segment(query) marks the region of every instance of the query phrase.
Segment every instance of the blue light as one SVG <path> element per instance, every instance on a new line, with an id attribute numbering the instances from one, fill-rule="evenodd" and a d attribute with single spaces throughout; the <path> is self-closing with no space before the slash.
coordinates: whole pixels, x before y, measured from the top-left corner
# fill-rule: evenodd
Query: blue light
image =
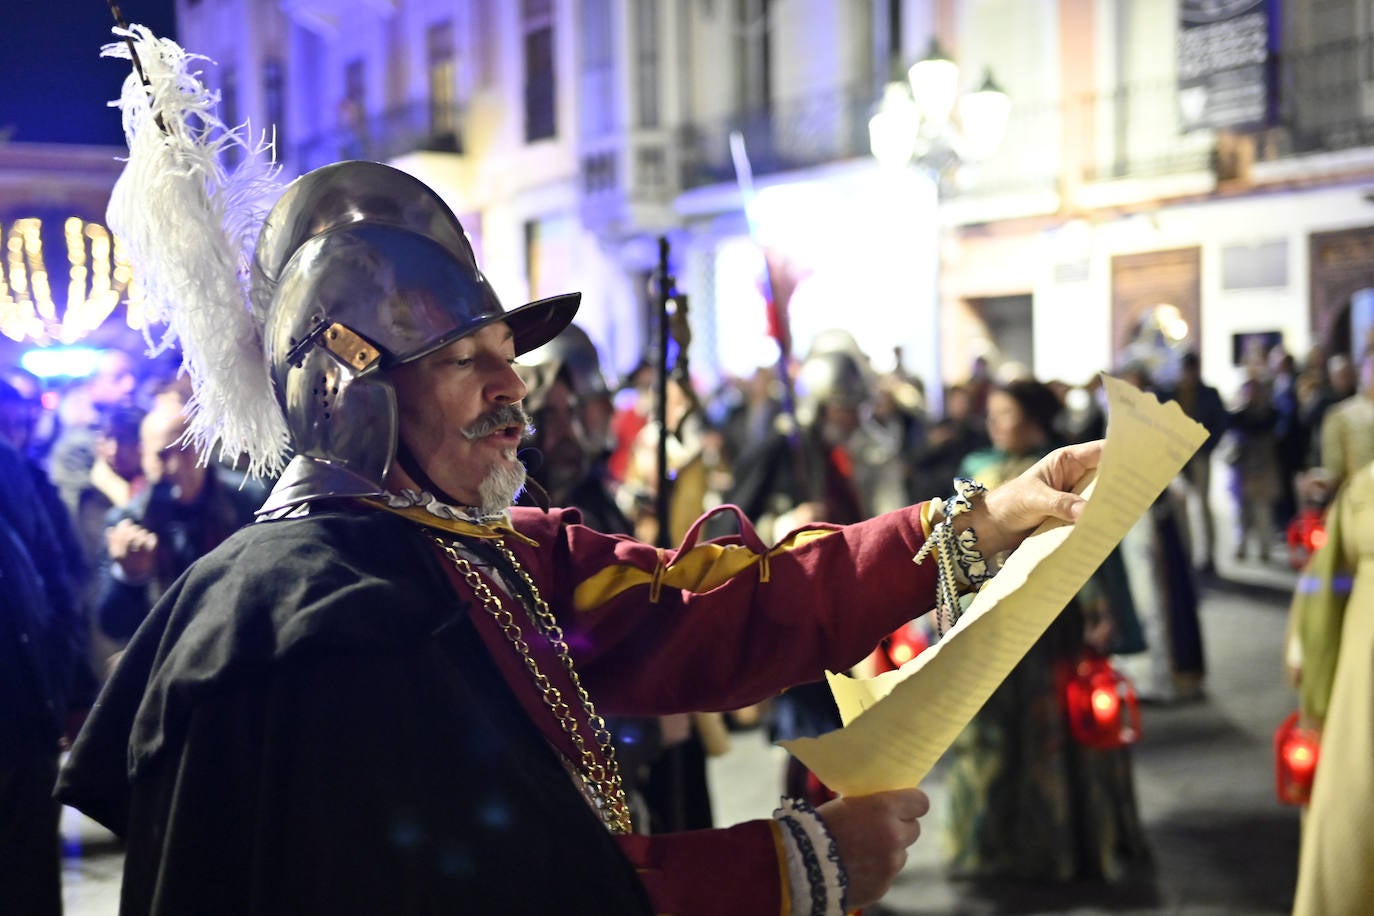
<path id="1" fill-rule="evenodd" d="M 20 364 L 25 370 L 42 379 L 57 378 L 83 378 L 93 374 L 103 351 L 88 347 L 51 347 L 26 351 L 20 358 Z"/>

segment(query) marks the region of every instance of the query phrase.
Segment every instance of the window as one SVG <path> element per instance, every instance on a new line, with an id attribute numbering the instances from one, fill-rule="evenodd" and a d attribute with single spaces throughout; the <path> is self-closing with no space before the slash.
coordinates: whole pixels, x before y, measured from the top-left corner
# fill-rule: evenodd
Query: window
<path id="1" fill-rule="evenodd" d="M 273 58 L 265 61 L 263 71 L 265 112 L 268 126 L 274 133 L 274 159 L 280 161 L 284 158 L 286 146 L 285 123 L 285 81 L 283 63 L 278 59 Z"/>
<path id="2" fill-rule="evenodd" d="M 766 111 L 771 101 L 770 20 L 770 0 L 736 0 L 736 91 L 739 110 L 745 112 Z"/>
<path id="3" fill-rule="evenodd" d="M 413 63 L 412 58 L 419 59 L 418 55 L 412 54 L 407 41 L 407 34 L 400 16 L 390 16 L 384 27 L 384 49 L 382 60 L 385 76 L 384 94 L 381 109 L 389 125 L 397 123 L 392 119 L 410 103 L 409 67 Z"/>
<path id="4" fill-rule="evenodd" d="M 525 75 L 524 95 L 526 143 L 556 136 L 556 83 L 554 67 L 554 38 L 552 0 L 523 0 L 521 8 Z"/>
<path id="5" fill-rule="evenodd" d="M 432 143 L 456 149 L 458 128 L 458 113 L 456 59 L 454 43 L 454 29 L 451 19 L 429 25 L 426 35 L 427 57 L 427 75 L 429 98 L 429 128 Z"/>
<path id="6" fill-rule="evenodd" d="M 361 58 L 354 58 L 346 63 L 344 77 L 344 98 L 355 105 L 359 116 L 366 112 L 366 61 Z"/>
<path id="7" fill-rule="evenodd" d="M 539 288 L 541 251 L 540 238 L 540 223 L 536 220 L 526 220 L 523 225 L 524 252 L 528 284 L 528 294 L 531 299 L 538 297 L 536 292 Z"/>
<path id="8" fill-rule="evenodd" d="M 340 159 L 359 159 L 367 157 L 366 117 L 366 80 L 365 59 L 355 58 L 346 63 L 344 73 L 344 95 L 340 101 L 338 115 L 338 128 L 340 143 Z"/>
<path id="9" fill-rule="evenodd" d="M 616 103 L 614 57 L 614 35 L 611 0 L 584 0 L 581 17 L 582 67 L 582 88 L 580 109 L 582 136 L 589 139 L 602 139 L 614 131 Z"/>
<path id="10" fill-rule="evenodd" d="M 903 5 L 902 0 L 885 0 L 876 32 L 878 43 L 865 49 L 874 52 L 868 61 L 876 66 L 872 71 L 874 97 L 880 97 L 887 82 L 895 80 L 905 81 L 907 68 L 912 61 L 908 59 L 903 46 L 904 28 Z"/>
<path id="11" fill-rule="evenodd" d="M 232 129 L 238 127 L 242 120 L 237 82 L 237 70 L 232 66 L 225 66 L 222 71 L 221 98 L 220 105 L 222 118 L 226 129 Z M 238 164 L 241 158 L 241 147 L 234 145 L 224 147 L 225 168 L 232 168 Z"/>
<path id="12" fill-rule="evenodd" d="M 496 59 L 499 51 L 498 37 L 492 0 L 474 0 L 471 4 L 471 37 L 470 44 L 475 65 L 475 80 L 478 88 L 487 88 L 494 83 L 496 76 Z"/>
<path id="13" fill-rule="evenodd" d="M 636 93 L 636 126 L 643 128 L 657 127 L 660 122 L 660 51 L 658 25 L 658 3 L 649 2 L 633 4 L 635 19 L 635 77 L 633 81 Z"/>

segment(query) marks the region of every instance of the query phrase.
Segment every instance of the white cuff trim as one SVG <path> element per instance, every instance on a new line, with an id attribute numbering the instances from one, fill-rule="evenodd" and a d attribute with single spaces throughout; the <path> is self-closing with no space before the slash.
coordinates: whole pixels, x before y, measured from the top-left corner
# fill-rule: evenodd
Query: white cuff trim
<path id="1" fill-rule="evenodd" d="M 844 916 L 847 878 L 839 859 L 838 850 L 822 819 L 808 803 L 800 799 L 784 798 L 772 815 L 780 824 L 791 890 L 792 912 L 798 916 Z"/>

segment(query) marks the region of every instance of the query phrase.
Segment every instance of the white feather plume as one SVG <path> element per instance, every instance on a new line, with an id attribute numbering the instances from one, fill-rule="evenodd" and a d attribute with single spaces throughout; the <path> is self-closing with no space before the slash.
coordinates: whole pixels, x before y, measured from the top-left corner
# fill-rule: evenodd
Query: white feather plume
<path id="1" fill-rule="evenodd" d="M 132 25 L 114 32 L 132 41 L 147 84 L 134 72 L 125 80 L 119 102 L 130 156 L 110 198 L 107 223 L 126 247 L 145 298 L 145 338 L 154 354 L 178 343 L 194 393 L 188 405 L 188 439 L 208 461 L 216 446 L 231 462 L 246 453 L 249 473 L 260 477 L 280 474 L 289 451 L 289 434 L 274 395 L 262 342 L 264 315 L 254 311 L 247 290 L 252 251 L 264 217 L 282 189 L 266 135 L 253 140 L 249 124 L 226 127 L 216 113 L 220 95 L 205 86 L 193 66 L 209 58 L 185 52 L 174 40 L 156 38 L 146 26 Z M 123 41 L 105 46 L 102 56 L 130 59 L 130 47 Z M 239 165 L 228 171 L 221 156 L 231 148 L 239 149 Z M 148 325 L 164 326 L 156 340 Z"/>

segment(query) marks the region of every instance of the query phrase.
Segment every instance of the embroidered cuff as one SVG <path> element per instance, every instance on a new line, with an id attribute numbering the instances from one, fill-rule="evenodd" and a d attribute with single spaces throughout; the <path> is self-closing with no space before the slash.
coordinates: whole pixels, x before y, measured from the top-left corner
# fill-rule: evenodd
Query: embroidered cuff
<path id="1" fill-rule="evenodd" d="M 780 825 L 793 905 L 792 912 L 798 916 L 844 916 L 847 878 L 839 859 L 838 849 L 819 815 L 803 800 L 784 797 L 772 816 Z"/>
<path id="2" fill-rule="evenodd" d="M 920 513 L 920 520 L 923 538 L 929 539 L 935 526 L 945 518 L 944 507 L 944 500 L 935 497 L 922 505 Z"/>

